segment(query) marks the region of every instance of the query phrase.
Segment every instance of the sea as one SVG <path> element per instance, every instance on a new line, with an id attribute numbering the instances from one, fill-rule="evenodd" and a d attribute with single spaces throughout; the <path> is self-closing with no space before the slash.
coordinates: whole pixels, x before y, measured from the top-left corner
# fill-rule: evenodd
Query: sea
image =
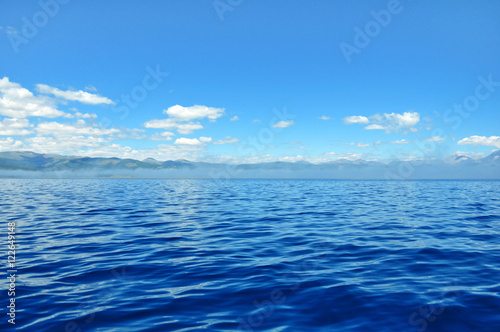
<path id="1" fill-rule="evenodd" d="M 195 179 L 1 179 L 0 184 L 1 240 L 3 251 L 0 330 L 68 332 L 101 331 L 338 331 L 500 331 L 500 181 L 404 181 L 235 179 L 231 180 Z M 7 256 L 8 243 L 15 245 L 15 260 Z"/>

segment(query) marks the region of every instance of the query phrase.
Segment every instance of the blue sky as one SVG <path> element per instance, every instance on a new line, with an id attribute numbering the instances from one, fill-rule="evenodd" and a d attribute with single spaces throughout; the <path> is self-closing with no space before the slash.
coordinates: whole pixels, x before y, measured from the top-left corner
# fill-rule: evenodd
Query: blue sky
<path id="1" fill-rule="evenodd" d="M 477 158 L 500 148 L 499 118 L 500 104 L 500 2 L 496 1 L 271 1 L 222 0 L 198 1 L 51 1 L 0 2 L 0 151 L 19 150 L 60 154 L 117 157 L 243 162 L 284 160 L 320 162 L 344 158 L 374 160 L 447 158 L 457 153 Z"/>

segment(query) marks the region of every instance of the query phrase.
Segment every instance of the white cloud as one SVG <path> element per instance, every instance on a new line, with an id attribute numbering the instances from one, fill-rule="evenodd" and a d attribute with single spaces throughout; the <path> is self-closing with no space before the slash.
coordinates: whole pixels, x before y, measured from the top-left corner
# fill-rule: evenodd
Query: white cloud
<path id="1" fill-rule="evenodd" d="M 203 126 L 197 122 L 179 123 L 174 120 L 176 119 L 168 118 L 167 119 L 153 120 L 147 122 L 143 125 L 147 128 L 150 128 L 170 130 L 176 129 L 179 133 L 184 134 L 191 134 L 195 130 L 203 129 Z"/>
<path id="2" fill-rule="evenodd" d="M 180 145 L 201 146 L 212 141 L 212 138 L 210 137 L 200 137 L 199 139 L 193 138 L 192 139 L 182 137 L 184 138 L 179 138 L 175 140 L 174 144 L 179 145 Z"/>
<path id="3" fill-rule="evenodd" d="M 304 156 L 300 155 L 295 155 L 297 156 L 287 156 L 281 157 L 280 156 L 279 161 L 288 162 L 292 162 L 303 161 L 305 160 Z"/>
<path id="4" fill-rule="evenodd" d="M 392 113 L 388 114 L 384 113 L 384 115 L 388 123 L 388 129 L 392 131 L 393 130 L 398 130 L 402 128 L 408 129 L 414 126 L 419 122 L 420 118 L 419 114 L 416 112 L 405 112 L 402 114 Z"/>
<path id="5" fill-rule="evenodd" d="M 224 114 L 225 108 L 219 108 L 209 107 L 201 105 L 196 105 L 188 107 L 184 107 L 180 105 L 173 105 L 162 112 L 179 121 L 188 121 L 196 119 L 208 118 L 209 120 L 213 121 L 220 117 Z"/>
<path id="6" fill-rule="evenodd" d="M 174 129 L 176 128 L 178 124 L 176 123 L 174 119 L 160 119 L 150 120 L 143 125 L 147 128 L 164 129 Z M 204 127 L 199 128 L 200 129 Z"/>
<path id="7" fill-rule="evenodd" d="M 29 130 L 25 129 L 26 128 L 32 127 L 27 119 L 5 118 L 0 123 L 0 136 L 22 136 L 32 134 L 33 132 Z"/>
<path id="8" fill-rule="evenodd" d="M 382 129 L 383 130 L 387 128 L 383 126 L 378 124 L 372 124 L 367 126 L 366 125 L 365 129 L 370 130 L 378 130 Z"/>
<path id="9" fill-rule="evenodd" d="M 6 151 L 17 150 L 23 147 L 23 143 L 21 141 L 17 141 L 10 137 L 8 137 L 4 139 L 0 138 L 0 151 Z"/>
<path id="10" fill-rule="evenodd" d="M 231 118 L 230 121 L 238 121 L 239 119 L 239 117 L 237 116 L 235 116 Z"/>
<path id="11" fill-rule="evenodd" d="M 344 145 L 349 145 L 353 146 L 362 147 L 362 148 L 371 146 L 371 144 L 365 143 L 347 143 Z"/>
<path id="12" fill-rule="evenodd" d="M 436 136 L 432 137 L 425 138 L 422 140 L 429 142 L 440 142 L 445 140 L 446 139 L 445 137 Z"/>
<path id="13" fill-rule="evenodd" d="M 159 144 L 157 147 L 149 149 L 139 149 L 135 150 L 130 147 L 117 144 L 105 145 L 101 145 L 97 147 L 87 148 L 78 150 L 77 154 L 82 156 L 99 157 L 108 157 L 129 158 L 139 160 L 143 160 L 147 158 L 153 158 L 159 161 L 185 159 L 194 161 L 201 160 L 205 160 L 206 156 L 202 153 L 206 145 L 201 143 L 196 145 L 177 144 Z"/>
<path id="14" fill-rule="evenodd" d="M 120 130 L 113 128 L 104 128 L 96 124 L 88 123 L 80 119 L 75 123 L 43 122 L 38 124 L 35 129 L 37 136 L 24 139 L 28 150 L 41 153 L 76 154 L 81 148 L 101 148 L 111 142 L 122 134 Z"/>
<path id="15" fill-rule="evenodd" d="M 101 104 L 114 104 L 113 101 L 105 97 L 80 90 L 76 91 L 67 90 L 67 91 L 60 90 L 60 89 L 43 84 L 37 84 L 36 88 L 39 93 L 47 94 L 51 94 L 58 98 L 73 101 L 77 101 L 86 104 L 90 104 L 94 105 Z"/>
<path id="16" fill-rule="evenodd" d="M 230 136 L 226 136 L 224 139 L 215 141 L 212 143 L 218 145 L 227 144 L 231 144 L 239 142 L 239 139 L 237 138 L 231 138 Z"/>
<path id="17" fill-rule="evenodd" d="M 176 126 L 178 132 L 185 135 L 193 133 L 193 130 L 196 130 L 203 129 L 203 126 L 198 123 L 194 123 L 190 122 L 188 123 L 178 124 L 177 127 Z"/>
<path id="18" fill-rule="evenodd" d="M 195 138 L 190 139 L 188 138 L 178 138 L 174 143 L 174 144 L 179 145 L 199 145 L 204 144 L 199 140 Z"/>
<path id="19" fill-rule="evenodd" d="M 147 137 L 148 136 L 142 137 L 138 137 L 142 139 L 145 138 L 147 138 L 152 140 L 165 141 L 171 141 L 172 139 L 171 135 L 172 136 L 175 136 L 175 133 L 166 131 L 161 133 L 156 133 L 151 136 Z"/>
<path id="20" fill-rule="evenodd" d="M 354 123 L 363 124 L 367 124 L 369 123 L 369 119 L 367 117 L 363 116 L 348 116 L 347 118 L 346 116 L 343 120 L 345 124 L 356 124 Z"/>
<path id="21" fill-rule="evenodd" d="M 39 124 L 36 128 L 38 135 L 43 135 L 62 136 L 85 135 L 99 136 L 116 134 L 120 132 L 119 130 L 114 128 L 108 129 L 96 127 L 92 126 L 88 124 L 83 120 L 78 120 L 76 124 L 70 124 L 55 122 L 44 122 Z"/>
<path id="22" fill-rule="evenodd" d="M 151 156 L 149 155 L 145 155 L 140 153 L 140 151 L 135 150 L 127 146 L 123 146 L 118 144 L 112 144 L 108 145 L 101 145 L 90 149 L 82 147 L 83 149 L 77 150 L 75 154 L 80 156 L 97 157 L 111 158 L 112 157 L 123 158 L 127 158 L 139 160 L 143 160 Z"/>
<path id="23" fill-rule="evenodd" d="M 469 157 L 473 159 L 479 159 L 484 157 L 484 153 L 479 152 L 461 151 L 457 151 L 451 155 L 451 157 L 456 158 L 461 156 L 465 156 Z"/>
<path id="24" fill-rule="evenodd" d="M 75 115 L 76 118 L 87 119 L 96 119 L 97 117 L 97 115 L 93 113 L 92 114 L 76 112 Z"/>
<path id="25" fill-rule="evenodd" d="M 492 136 L 488 137 L 484 136 L 479 136 L 475 135 L 462 139 L 456 144 L 461 145 L 469 145 L 467 144 L 478 145 L 491 146 L 493 147 L 500 148 L 500 137 L 498 136 Z"/>
<path id="26" fill-rule="evenodd" d="M 410 143 L 410 141 L 403 139 L 401 140 L 400 140 L 389 142 L 389 144 L 406 144 Z"/>
<path id="27" fill-rule="evenodd" d="M 210 137 L 201 137 L 199 138 L 200 142 L 207 143 L 212 141 L 212 138 Z"/>
<path id="28" fill-rule="evenodd" d="M 316 158 L 309 158 L 308 161 L 317 163 L 337 161 L 355 161 L 361 159 L 368 161 L 372 161 L 375 159 L 368 158 L 364 155 L 360 153 L 356 152 L 351 152 L 339 153 L 329 152 L 327 153 L 323 153 L 320 157 Z"/>
<path id="29" fill-rule="evenodd" d="M 280 121 L 276 123 L 271 127 L 278 128 L 286 128 L 292 126 L 294 123 L 294 121 Z"/>
<path id="30" fill-rule="evenodd" d="M 135 139 L 140 140 L 144 139 L 159 140 L 165 140 L 165 138 L 156 133 L 153 135 L 147 135 L 143 133 L 147 130 L 135 128 L 129 129 L 131 128 L 122 128 L 119 133 L 115 134 L 113 134 L 112 138 L 115 139 Z"/>
<path id="31" fill-rule="evenodd" d="M 148 139 L 156 141 L 171 141 L 173 138 L 169 136 L 167 136 L 160 134 L 156 133 L 148 137 L 147 136 L 143 137 L 138 137 L 138 139 Z"/>
<path id="32" fill-rule="evenodd" d="M 179 105 L 175 105 L 162 112 L 170 116 L 168 119 L 157 119 L 149 121 L 143 125 L 147 128 L 152 128 L 170 130 L 176 129 L 179 133 L 184 135 L 191 134 L 195 130 L 203 129 L 204 127 L 198 122 L 194 122 L 190 120 L 207 118 L 211 121 L 214 121 L 224 114 L 224 108 L 216 108 L 198 105 L 190 107 L 184 107 Z"/>
<path id="33" fill-rule="evenodd" d="M 387 133 L 392 132 L 398 132 L 402 130 L 405 132 L 414 132 L 417 130 L 413 127 L 420 121 L 420 115 L 416 112 L 404 112 L 403 114 L 391 113 L 384 113 L 383 115 L 377 114 L 369 118 L 374 123 L 364 128 L 370 130 L 386 130 Z"/>
<path id="34" fill-rule="evenodd" d="M 0 115 L 16 118 L 39 117 L 55 118 L 58 117 L 71 117 L 71 115 L 56 109 L 54 101 L 44 96 L 34 96 L 32 92 L 24 88 L 19 83 L 10 82 L 8 77 L 0 78 Z"/>
<path id="35" fill-rule="evenodd" d="M 322 120 L 326 120 L 324 121 L 329 120 L 331 119 L 331 117 L 323 115 L 323 116 L 318 117 L 318 119 Z"/>
<path id="36" fill-rule="evenodd" d="M 6 26 L 5 29 L 4 28 L 0 26 L 0 31 L 4 30 L 7 35 L 12 35 L 19 34 L 19 31 L 15 28 L 11 26 Z"/>
<path id="37" fill-rule="evenodd" d="M 362 154 L 355 152 L 345 152 L 347 153 L 343 153 L 335 155 L 336 156 L 336 160 L 347 160 L 351 161 L 360 159 L 361 157 L 362 159 Z"/>
<path id="38" fill-rule="evenodd" d="M 28 138 L 25 140 L 28 146 L 28 150 L 37 152 L 38 153 L 51 153 L 70 154 L 72 155 L 77 154 L 78 149 L 85 148 L 97 148 L 104 145 L 102 144 L 107 142 L 104 138 L 99 137 L 76 135 L 67 135 L 69 136 L 60 137 L 40 136 Z"/>
<path id="39" fill-rule="evenodd" d="M 413 127 L 420 121 L 420 115 L 416 112 L 405 112 L 402 114 L 394 113 L 390 113 L 376 114 L 369 117 L 361 116 L 350 116 L 343 119 L 344 123 L 348 124 L 352 124 L 356 123 L 361 124 L 370 124 L 364 128 L 370 130 L 386 130 L 387 133 L 394 132 L 414 132 L 417 130 Z"/>

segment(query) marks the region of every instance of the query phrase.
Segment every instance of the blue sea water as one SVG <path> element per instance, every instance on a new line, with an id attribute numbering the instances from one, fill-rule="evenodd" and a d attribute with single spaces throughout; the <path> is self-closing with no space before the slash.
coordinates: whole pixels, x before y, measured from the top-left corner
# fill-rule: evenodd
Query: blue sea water
<path id="1" fill-rule="evenodd" d="M 15 222 L 17 235 L 16 330 L 25 331 L 435 331 L 500 331 L 500 181 L 380 181 L 260 180 L 138 179 L 20 180 L 2 179 L 0 183 L 0 208 L 4 233 L 2 243 L 7 244 L 7 222 Z M 5 281 L 2 288 L 0 329 L 9 330 L 11 326 L 7 321 L 8 285 Z"/>

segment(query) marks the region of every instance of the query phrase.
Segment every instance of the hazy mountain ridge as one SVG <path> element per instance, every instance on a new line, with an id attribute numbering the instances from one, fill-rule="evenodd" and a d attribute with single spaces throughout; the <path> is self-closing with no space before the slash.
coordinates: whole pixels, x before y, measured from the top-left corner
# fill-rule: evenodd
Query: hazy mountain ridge
<path id="1" fill-rule="evenodd" d="M 283 161 L 236 165 L 219 163 L 193 162 L 186 160 L 175 160 L 159 161 L 152 158 L 148 158 L 142 161 L 132 159 L 108 158 L 99 158 L 72 156 L 65 156 L 54 154 L 41 154 L 25 151 L 18 151 L 0 152 L 0 177 L 51 177 L 55 174 L 60 177 L 193 177 L 226 179 L 231 178 L 253 178 L 257 177 L 284 178 L 364 178 L 368 179 L 443 178 L 500 179 L 500 149 L 483 158 L 475 159 L 459 155 L 439 160 L 415 161 L 393 161 L 387 164 L 375 161 L 343 159 L 317 164 L 302 161 L 298 162 L 283 162 Z"/>

